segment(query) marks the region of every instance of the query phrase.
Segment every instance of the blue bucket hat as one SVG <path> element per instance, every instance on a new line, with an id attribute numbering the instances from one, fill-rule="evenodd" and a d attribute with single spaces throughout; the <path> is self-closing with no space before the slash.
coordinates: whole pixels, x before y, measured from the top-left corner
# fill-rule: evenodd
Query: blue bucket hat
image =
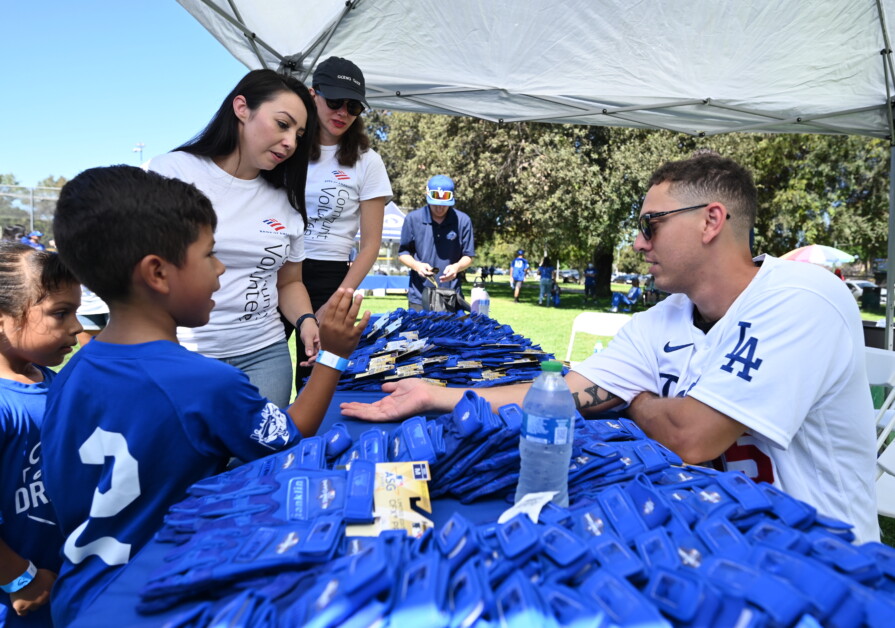
<path id="1" fill-rule="evenodd" d="M 445 175 L 435 175 L 428 180 L 426 197 L 428 205 L 438 205 L 453 206 L 455 202 L 454 195 L 454 183 L 452 179 Z"/>

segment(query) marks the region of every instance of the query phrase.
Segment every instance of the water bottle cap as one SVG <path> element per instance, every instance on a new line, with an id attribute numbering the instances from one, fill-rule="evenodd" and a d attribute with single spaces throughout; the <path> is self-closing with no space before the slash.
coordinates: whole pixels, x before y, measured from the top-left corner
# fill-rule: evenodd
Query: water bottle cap
<path id="1" fill-rule="evenodd" d="M 545 372 L 562 372 L 563 366 L 561 362 L 554 360 L 549 360 L 541 363 L 541 370 Z"/>

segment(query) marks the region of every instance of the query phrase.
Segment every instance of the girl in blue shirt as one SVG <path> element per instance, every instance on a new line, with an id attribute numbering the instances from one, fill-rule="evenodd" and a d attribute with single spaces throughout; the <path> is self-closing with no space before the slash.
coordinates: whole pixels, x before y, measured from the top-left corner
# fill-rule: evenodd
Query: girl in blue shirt
<path id="1" fill-rule="evenodd" d="M 40 431 L 42 425 L 47 391 L 55 373 L 46 367 L 59 365 L 76 343 L 76 335 L 83 330 L 75 314 L 81 299 L 79 284 L 54 253 L 38 250 L 22 243 L 3 241 L 0 245 L 0 589 L 0 615 L 6 611 L 6 626 L 52 626 L 47 602 L 60 565 L 59 551 L 63 540 L 44 490 L 41 474 Z"/>

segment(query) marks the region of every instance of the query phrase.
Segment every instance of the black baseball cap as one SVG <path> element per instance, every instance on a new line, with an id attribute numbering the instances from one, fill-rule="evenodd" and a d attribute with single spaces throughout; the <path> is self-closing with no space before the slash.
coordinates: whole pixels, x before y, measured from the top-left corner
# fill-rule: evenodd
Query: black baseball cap
<path id="1" fill-rule="evenodd" d="M 312 79 L 312 87 L 319 88 L 326 98 L 335 100 L 347 99 L 360 100 L 368 109 L 369 107 L 365 100 L 365 80 L 362 72 L 355 64 L 346 59 L 332 56 L 320 63 L 314 71 Z"/>

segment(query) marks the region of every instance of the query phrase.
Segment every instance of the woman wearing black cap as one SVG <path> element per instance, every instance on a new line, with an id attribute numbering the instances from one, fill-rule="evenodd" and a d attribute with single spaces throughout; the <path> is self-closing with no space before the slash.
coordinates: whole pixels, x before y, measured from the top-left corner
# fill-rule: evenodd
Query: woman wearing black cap
<path id="1" fill-rule="evenodd" d="M 305 197 L 308 215 L 305 237 L 304 281 L 314 309 L 317 313 L 339 286 L 356 289 L 375 263 L 380 249 L 385 205 L 392 196 L 391 186 L 381 157 L 371 148 L 360 113 L 366 108 L 364 75 L 352 61 L 337 57 L 330 57 L 319 64 L 313 74 L 311 91 L 319 120 L 316 142 L 311 145 Z M 297 337 L 296 362 L 302 362 L 315 353 L 315 348 L 306 349 Z M 296 386 L 300 388 L 311 369 L 296 363 Z M 359 227 L 360 241 L 356 257 L 349 267 L 348 263 L 353 249 Z M 313 326 L 313 322 L 306 318 L 298 324 Z"/>

